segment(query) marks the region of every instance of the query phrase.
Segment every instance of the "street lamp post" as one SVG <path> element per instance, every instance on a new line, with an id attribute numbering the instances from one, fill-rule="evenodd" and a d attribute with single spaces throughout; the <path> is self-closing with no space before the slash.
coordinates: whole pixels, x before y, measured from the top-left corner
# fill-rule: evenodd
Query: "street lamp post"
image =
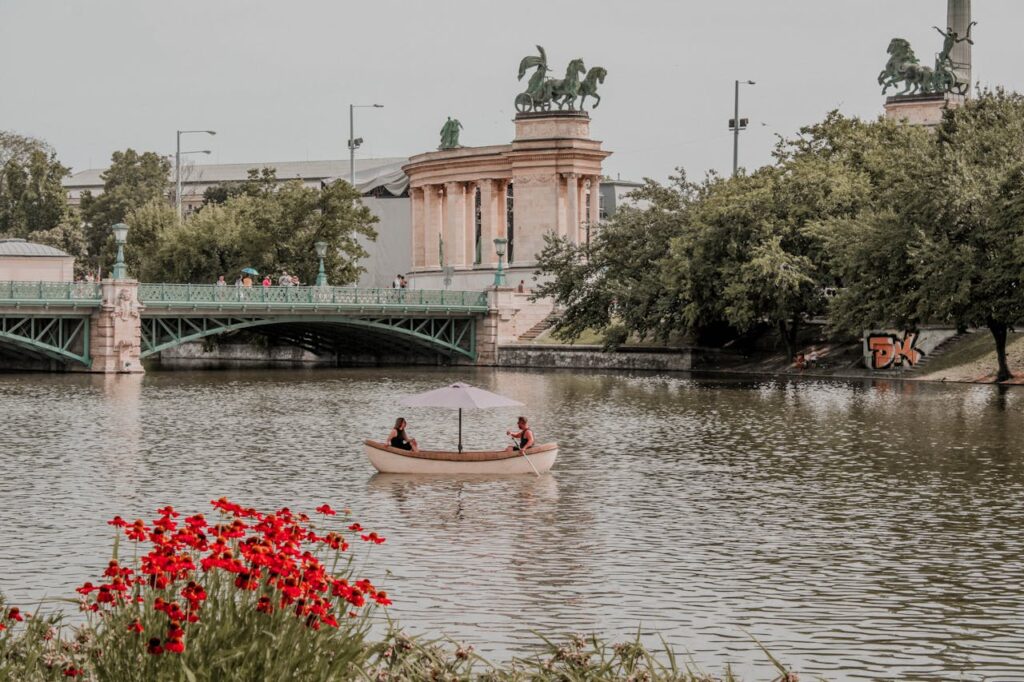
<path id="1" fill-rule="evenodd" d="M 316 280 L 316 287 L 322 287 L 327 286 L 327 277 L 324 265 L 324 259 L 327 253 L 328 244 L 323 241 L 317 241 L 314 245 L 315 250 L 319 260 L 319 271 Z"/>
<path id="2" fill-rule="evenodd" d="M 738 150 L 739 134 L 741 130 L 746 128 L 748 119 L 740 119 L 739 114 L 739 95 L 740 85 L 755 85 L 756 83 L 750 80 L 743 82 L 736 80 L 735 85 L 734 108 L 734 117 L 730 122 L 730 128 L 734 134 L 733 167 L 733 177 L 738 173 Z"/>
<path id="3" fill-rule="evenodd" d="M 355 138 L 354 131 L 354 108 L 383 108 L 382 104 L 361 105 L 350 104 L 350 136 L 348 141 L 348 145 L 350 153 L 350 185 L 354 186 L 354 157 L 355 151 L 363 142 L 362 138 Z"/>
<path id="4" fill-rule="evenodd" d="M 498 263 L 494 278 L 494 287 L 497 288 L 505 285 L 506 281 L 503 264 L 508 240 L 505 238 L 495 238 L 494 243 L 498 259 Z"/>
<path id="5" fill-rule="evenodd" d="M 126 265 L 124 259 L 124 246 L 129 228 L 125 223 L 117 223 L 111 227 L 117 244 L 117 250 L 115 262 L 112 269 L 112 280 L 121 280 L 126 279 Z"/>
<path id="6" fill-rule="evenodd" d="M 202 133 L 210 135 L 216 135 L 216 132 L 211 130 L 178 130 L 177 133 L 175 162 L 176 184 L 176 212 L 180 221 L 182 217 L 181 188 L 181 156 L 190 153 L 204 153 L 209 154 L 210 150 L 204 150 L 200 152 L 182 152 L 180 141 L 183 134 L 195 134 Z"/>

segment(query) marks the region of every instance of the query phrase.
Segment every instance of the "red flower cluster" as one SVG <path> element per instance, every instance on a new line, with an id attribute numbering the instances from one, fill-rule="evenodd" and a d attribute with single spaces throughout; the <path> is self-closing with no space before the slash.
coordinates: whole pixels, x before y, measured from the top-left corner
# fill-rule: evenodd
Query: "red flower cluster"
<path id="1" fill-rule="evenodd" d="M 287 607 L 310 628 L 338 627 L 337 615 L 359 615 L 350 609 L 363 607 L 369 600 L 384 607 L 392 604 L 385 591 L 377 590 L 369 580 L 350 581 L 330 574 L 317 554 L 319 548 L 343 553 L 349 546 L 341 532 L 331 531 L 320 537 L 308 524 L 309 516 L 284 508 L 268 515 L 221 498 L 211 503 L 223 516 L 223 523 L 209 524 L 201 513 L 180 520 L 180 514 L 169 506 L 157 510 L 158 517 L 148 525 L 141 518 L 130 524 L 117 515 L 107 523 L 121 529 L 129 540 L 152 545 L 134 569 L 121 566 L 117 560 L 110 561 L 99 586 L 87 581 L 75 591 L 87 598 L 83 609 L 97 611 L 126 607 L 152 599 L 153 608 L 167 617 L 167 630 L 163 637 L 149 636 L 145 649 L 152 655 L 184 652 L 187 625 L 199 621 L 207 598 L 206 585 L 209 576 L 218 572 L 230 575 L 239 600 L 247 601 L 246 592 L 260 592 L 254 603 L 255 611 L 267 614 Z M 364 541 L 382 544 L 386 539 L 373 532 L 361 536 Z M 129 632 L 141 634 L 145 628 L 138 617 L 128 627 Z M 326 518 L 337 513 L 326 503 L 315 510 Z M 10 609 L 7 619 L 22 620 L 18 609 Z M 364 530 L 358 523 L 348 526 L 353 532 Z"/>

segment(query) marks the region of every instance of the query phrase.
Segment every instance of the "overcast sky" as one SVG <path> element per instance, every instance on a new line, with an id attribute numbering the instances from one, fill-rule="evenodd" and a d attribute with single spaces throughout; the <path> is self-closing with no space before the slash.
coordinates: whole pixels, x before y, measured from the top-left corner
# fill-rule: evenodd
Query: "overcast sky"
<path id="1" fill-rule="evenodd" d="M 308 0 L 0 0 L 0 128 L 44 138 L 74 170 L 106 165 L 112 151 L 129 147 L 172 154 L 176 129 L 213 128 L 217 137 L 189 139 L 190 148 L 212 147 L 211 163 L 346 158 L 349 103 L 382 103 L 386 108 L 356 110 L 356 135 L 365 138 L 362 156 L 406 156 L 436 148 L 446 115 L 462 120 L 464 145 L 500 144 L 511 141 L 518 60 L 542 44 L 557 75 L 576 56 L 608 70 L 601 106 L 593 113 L 592 134 L 614 153 L 605 163 L 605 173 L 626 179 L 665 178 L 679 165 L 693 176 L 730 169 L 732 149 L 726 120 L 732 115 L 734 78 L 756 80 L 758 85 L 742 89 L 741 112 L 753 125 L 741 138 L 741 164 L 751 167 L 768 162 L 775 134 L 790 134 L 833 109 L 868 118 L 880 114 L 883 100 L 876 82 L 890 37 L 907 37 L 924 63 L 930 63 L 942 40 L 931 25 L 945 25 L 946 0 L 515 0 L 346 1 Z M 1019 0 L 974 0 L 974 80 L 1024 91 L 1024 3 Z"/>

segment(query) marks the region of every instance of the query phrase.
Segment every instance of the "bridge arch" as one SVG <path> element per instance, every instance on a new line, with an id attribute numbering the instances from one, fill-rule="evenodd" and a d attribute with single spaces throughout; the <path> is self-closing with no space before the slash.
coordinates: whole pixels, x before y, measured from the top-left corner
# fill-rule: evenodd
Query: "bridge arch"
<path id="1" fill-rule="evenodd" d="M 38 316 L 26 315 L 0 315 L 0 344 L 14 350 L 20 350 L 33 357 L 41 357 L 59 362 L 66 365 L 78 364 L 89 368 L 91 364 L 89 345 L 90 321 L 88 317 Z"/>
<path id="2" fill-rule="evenodd" d="M 462 317 L 355 316 L 333 315 L 303 315 L 266 317 L 243 315 L 225 315 L 221 316 L 158 316 L 142 318 L 141 358 L 145 358 L 179 345 L 235 331 L 250 329 L 282 338 L 287 342 L 314 352 L 338 350 L 340 343 L 346 341 L 345 332 L 360 331 L 376 337 L 392 339 L 425 351 L 433 351 L 450 356 L 461 356 L 472 360 L 476 360 L 476 318 L 472 316 Z M 284 330 L 279 335 L 271 332 L 274 328 Z"/>

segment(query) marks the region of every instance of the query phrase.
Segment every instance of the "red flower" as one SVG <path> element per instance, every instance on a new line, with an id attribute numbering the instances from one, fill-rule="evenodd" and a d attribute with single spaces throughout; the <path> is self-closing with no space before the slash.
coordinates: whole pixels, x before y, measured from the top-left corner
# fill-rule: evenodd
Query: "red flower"
<path id="1" fill-rule="evenodd" d="M 21 613 L 19 608 L 13 607 L 8 610 L 8 612 L 6 616 L 7 620 L 15 621 L 19 622 L 23 621 L 23 617 Z"/>
<path id="2" fill-rule="evenodd" d="M 363 541 L 371 541 L 376 544 L 383 544 L 386 540 L 386 538 L 380 536 L 375 532 L 370 532 L 372 533 L 362 535 L 360 536 Z"/>
<path id="3" fill-rule="evenodd" d="M 183 641 L 180 639 L 168 639 L 165 645 L 166 650 L 173 653 L 180 654 L 184 652 L 185 648 Z"/>
<path id="4" fill-rule="evenodd" d="M 117 515 L 115 517 L 107 522 L 107 524 L 117 527 L 125 527 L 129 525 L 121 516 Z"/>
<path id="5" fill-rule="evenodd" d="M 90 582 L 86 582 L 78 588 L 77 587 L 75 591 L 83 595 L 88 595 L 93 591 L 99 589 Z"/>
<path id="6" fill-rule="evenodd" d="M 128 626 L 128 630 L 133 632 L 139 633 L 143 632 L 143 626 L 138 618 Z"/>
<path id="7" fill-rule="evenodd" d="M 363 530 L 363 527 L 358 523 L 353 523 L 348 527 L 351 531 L 355 532 L 359 532 Z"/>
<path id="8" fill-rule="evenodd" d="M 7 628 L 6 626 L 1 623 L 0 624 L 0 631 L 6 630 Z"/>
<path id="9" fill-rule="evenodd" d="M 258 601 L 256 608 L 257 611 L 269 614 L 272 613 L 274 608 L 270 601 L 269 597 L 263 596 Z"/>
<path id="10" fill-rule="evenodd" d="M 184 636 L 184 632 L 182 628 L 176 622 L 172 622 L 169 627 L 166 635 L 168 640 L 181 640 Z"/>
<path id="11" fill-rule="evenodd" d="M 159 655 L 163 653 L 163 648 L 161 645 L 161 639 L 154 637 L 149 640 L 147 648 L 148 653 L 155 655 Z"/>
<path id="12" fill-rule="evenodd" d="M 386 606 L 390 606 L 393 602 L 387 597 L 387 593 L 384 591 L 378 591 L 374 597 L 374 599 L 379 605 Z"/>
<path id="13" fill-rule="evenodd" d="M 137 519 L 132 525 L 125 530 L 126 535 L 129 539 L 137 541 L 143 541 L 147 539 L 148 535 L 147 536 L 148 529 L 145 524 L 141 519 Z"/>
<path id="14" fill-rule="evenodd" d="M 326 516 L 331 516 L 336 515 L 336 511 L 327 504 L 324 504 L 316 508 L 316 511 Z"/>
<path id="15" fill-rule="evenodd" d="M 63 675 L 66 677 L 76 677 L 83 674 L 85 672 L 81 669 L 72 667 L 67 668 L 63 669 Z"/>
<path id="16" fill-rule="evenodd" d="M 180 514 L 174 510 L 172 506 L 169 505 L 161 509 L 158 509 L 156 513 L 162 516 L 167 517 L 172 517 L 176 518 L 180 516 Z"/>

